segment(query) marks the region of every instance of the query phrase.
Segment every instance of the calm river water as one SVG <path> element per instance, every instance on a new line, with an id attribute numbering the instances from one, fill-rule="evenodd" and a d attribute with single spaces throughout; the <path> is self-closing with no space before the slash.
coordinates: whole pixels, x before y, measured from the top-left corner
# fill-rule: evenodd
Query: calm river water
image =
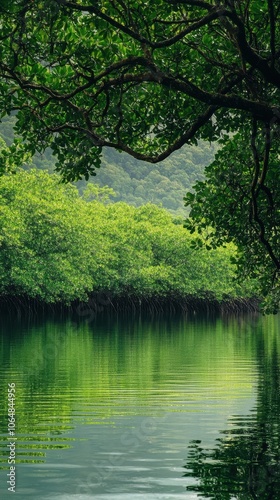
<path id="1" fill-rule="evenodd" d="M 280 499 L 280 317 L 244 316 L 217 318 L 171 316 L 167 318 L 109 317 L 104 314 L 92 322 L 74 321 L 69 317 L 44 316 L 22 317 L 3 316 L 0 322 L 1 370 L 0 379 L 1 401 L 0 427 L 1 437 L 0 499 L 13 499 L 9 475 L 14 450 L 16 454 L 15 474 L 16 494 L 22 500 L 173 500 L 205 498 L 226 500 Z M 14 387 L 15 437 L 8 432 L 8 396 L 8 389 Z"/>

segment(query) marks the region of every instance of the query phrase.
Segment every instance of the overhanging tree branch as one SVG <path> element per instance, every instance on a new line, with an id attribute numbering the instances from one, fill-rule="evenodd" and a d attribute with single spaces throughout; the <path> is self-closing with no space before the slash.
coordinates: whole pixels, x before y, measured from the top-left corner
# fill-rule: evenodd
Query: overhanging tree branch
<path id="1" fill-rule="evenodd" d="M 234 10 L 227 16 L 232 20 L 235 25 L 237 29 L 236 34 L 236 39 L 241 53 L 245 61 L 249 63 L 253 67 L 261 72 L 267 82 L 277 86 L 277 88 L 280 88 L 280 74 L 274 67 L 269 65 L 266 59 L 262 57 L 255 51 L 250 46 L 247 41 L 245 27 L 243 23 L 238 16 Z"/>
<path id="2" fill-rule="evenodd" d="M 266 235 L 265 225 L 264 222 L 260 216 L 258 203 L 259 189 L 260 185 L 264 182 L 266 174 L 268 162 L 268 158 L 270 146 L 268 142 L 266 144 L 266 148 L 263 171 L 260 174 L 260 161 L 256 143 L 258 126 L 257 119 L 253 118 L 252 126 L 251 143 L 255 167 L 255 171 L 251 187 L 251 221 L 257 225 L 258 229 L 258 237 L 259 239 L 266 249 L 277 270 L 280 270 L 280 261 L 276 255 Z M 268 139 L 268 131 L 266 134 L 266 139 Z"/>

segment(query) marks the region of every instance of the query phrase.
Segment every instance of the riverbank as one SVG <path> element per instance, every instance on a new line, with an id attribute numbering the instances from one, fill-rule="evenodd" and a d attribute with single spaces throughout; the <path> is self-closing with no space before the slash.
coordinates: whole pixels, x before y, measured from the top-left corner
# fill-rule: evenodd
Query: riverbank
<path id="1" fill-rule="evenodd" d="M 222 300 L 218 300 L 211 295 L 198 297 L 189 295 L 184 297 L 168 296 L 141 297 L 134 295 L 127 296 L 123 295 L 117 296 L 107 291 L 89 295 L 88 300 L 82 301 L 76 300 L 68 304 L 61 302 L 50 303 L 37 299 L 26 296 L 0 296 L 0 311 L 4 311 L 16 315 L 29 314 L 35 315 L 44 312 L 55 312 L 70 313 L 78 318 L 90 321 L 95 317 L 102 314 L 121 313 L 137 314 L 142 312 L 149 315 L 181 313 L 196 314 L 216 314 L 225 313 L 236 314 L 246 312 L 259 312 L 260 308 L 260 300 L 257 298 L 240 298 L 226 297 Z"/>

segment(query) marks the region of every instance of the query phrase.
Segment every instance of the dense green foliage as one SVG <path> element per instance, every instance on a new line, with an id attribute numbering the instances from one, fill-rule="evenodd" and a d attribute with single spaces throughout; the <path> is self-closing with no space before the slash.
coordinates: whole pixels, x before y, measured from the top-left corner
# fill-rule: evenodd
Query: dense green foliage
<path id="1" fill-rule="evenodd" d="M 238 265 L 239 275 L 247 274 L 258 280 L 262 289 L 262 293 L 265 297 L 265 310 L 272 312 L 277 312 L 280 298 L 280 283 L 278 279 L 276 250 L 278 252 L 279 245 L 280 209 L 280 193 L 278 181 L 279 175 L 279 155 L 277 150 L 270 150 L 270 167 L 266 175 L 265 185 L 262 180 L 264 175 L 260 167 L 256 172 L 252 184 L 251 173 L 254 169 L 254 160 L 247 158 L 246 145 L 250 139 L 248 130 L 244 128 L 242 137 L 238 134 L 232 137 L 228 147 L 219 151 L 213 163 L 206 167 L 205 171 L 206 181 L 197 183 L 194 187 L 194 193 L 188 193 L 185 200 L 192 208 L 186 225 L 190 231 L 199 231 L 204 242 L 209 246 L 214 248 L 226 242 L 233 241 L 239 248 L 247 250 L 239 253 Z M 265 156 L 265 152 L 259 144 L 257 155 Z"/>
<path id="2" fill-rule="evenodd" d="M 120 0 L 101 0 L 97 3 L 84 0 L 12 0 L 1 6 L 2 38 L 0 73 L 0 103 L 2 114 L 17 110 L 17 130 L 23 134 L 30 149 L 42 151 L 51 144 L 58 157 L 59 166 L 66 178 L 71 179 L 90 174 L 100 166 L 101 148 L 108 146 L 124 151 L 144 160 L 159 161 L 189 141 L 203 138 L 214 140 L 229 130 L 236 131 L 245 120 L 253 116 L 259 121 L 276 123 L 279 118 L 278 100 L 279 82 L 278 51 L 279 47 L 279 9 L 274 7 L 271 0 L 251 0 L 245 4 L 236 0 L 215 1 L 193 0 L 159 0 L 155 3 L 133 0 L 128 5 Z"/>
<path id="3" fill-rule="evenodd" d="M 82 208 L 75 190 L 70 186 L 63 186 L 46 174 L 34 172 L 30 173 L 20 172 L 16 175 L 8 175 L 1 178 L 0 198 L 1 210 L 0 221 L 1 246 L 0 285 L 2 294 L 17 295 L 23 294 L 49 301 L 62 299 L 67 301 L 75 297 L 83 297 L 86 291 L 92 289 L 92 280 L 88 272 L 88 257 L 92 251 L 92 241 L 87 236 L 87 222 L 83 215 Z M 81 246 L 80 235 L 84 234 L 83 244 Z"/>
<path id="4" fill-rule="evenodd" d="M 239 262 L 243 272 L 262 277 L 263 293 L 272 292 L 272 310 L 277 309 L 279 301 L 280 246 L 279 233 L 279 165 L 280 17 L 279 1 L 265 0 L 160 0 L 156 2 L 111 0 L 10 0 L 1 2 L 0 112 L 2 116 L 17 112 L 16 132 L 25 140 L 24 147 L 17 144 L 12 149 L 13 160 L 21 164 L 25 149 L 32 155 L 51 147 L 57 158 L 57 166 L 66 180 L 88 179 L 101 165 L 102 150 L 107 147 L 126 152 L 135 158 L 154 163 L 160 162 L 186 144 L 197 144 L 199 140 L 220 141 L 223 151 L 212 166 L 205 184 L 197 187 L 196 195 L 186 200 L 193 207 L 191 215 L 200 231 L 204 231 L 205 221 L 219 230 L 212 232 L 212 243 L 234 241 L 239 247 Z M 163 190 L 172 187 L 156 175 L 151 180 Z M 135 187 L 134 197 L 144 192 L 146 185 Z M 175 211 L 174 201 L 166 195 L 165 203 Z M 232 161 L 238 172 L 238 182 L 232 175 Z M 242 224 L 234 214 L 242 212 Z M 4 161 L 10 154 L 3 153 Z M 208 202 L 201 206 L 209 194 Z"/>
<path id="5" fill-rule="evenodd" d="M 235 268 L 229 261 L 235 252 L 232 246 L 209 251 L 202 248 L 198 251 L 193 245 L 195 239 L 180 225 L 174 223 L 171 215 L 163 209 L 151 204 L 136 208 L 121 202 L 110 204 L 106 199 L 111 193 L 110 188 L 100 188 L 98 194 L 96 186 L 89 185 L 84 194 L 84 199 L 80 197 L 76 187 L 62 184 L 58 176 L 35 170 L 19 172 L 2 176 L 0 180 L 0 271 L 1 295 L 18 296 L 23 295 L 49 302 L 70 302 L 76 299 L 85 299 L 90 292 L 107 291 L 116 296 L 158 297 L 183 298 L 189 295 L 200 297 L 214 297 L 220 300 L 228 296 L 247 296 L 253 293 L 249 285 L 240 287 L 233 280 Z"/>

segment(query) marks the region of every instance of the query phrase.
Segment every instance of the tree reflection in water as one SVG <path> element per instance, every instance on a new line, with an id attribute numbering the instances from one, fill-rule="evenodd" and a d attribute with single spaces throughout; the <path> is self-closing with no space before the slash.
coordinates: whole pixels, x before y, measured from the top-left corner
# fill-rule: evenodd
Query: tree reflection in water
<path id="1" fill-rule="evenodd" d="M 276 339 L 268 351 L 263 342 L 260 338 L 257 347 L 259 363 L 259 372 L 258 395 L 256 407 L 250 415 L 230 417 L 231 428 L 220 433 L 224 436 L 216 440 L 218 445 L 213 449 L 203 448 L 201 441 L 195 440 L 189 444 L 189 455 L 185 466 L 186 472 L 184 476 L 195 480 L 194 484 L 186 487 L 188 491 L 196 492 L 198 496 L 210 499 L 223 500 L 280 499 L 280 379 L 279 356 Z"/>

